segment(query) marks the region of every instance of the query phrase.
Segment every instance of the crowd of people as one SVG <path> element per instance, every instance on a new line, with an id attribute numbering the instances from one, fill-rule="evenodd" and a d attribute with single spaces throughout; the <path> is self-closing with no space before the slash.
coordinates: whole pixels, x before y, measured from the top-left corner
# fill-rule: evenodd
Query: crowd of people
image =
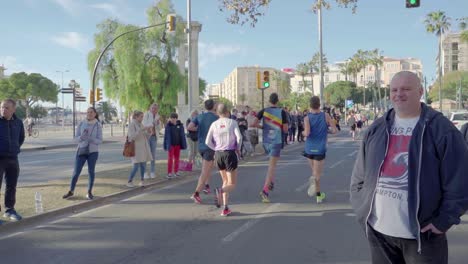
<path id="1" fill-rule="evenodd" d="M 463 126 L 461 134 L 447 118 L 419 101 L 423 92 L 419 77 L 412 72 L 402 71 L 395 75 L 390 84 L 390 97 L 393 107 L 362 132 L 363 127 L 368 121 L 368 116 L 351 111 L 346 121 L 350 127 L 353 139 L 363 138 L 353 169 L 350 186 L 351 204 L 369 242 L 373 263 L 448 263 L 448 251 L 446 233 L 452 226 L 460 223 L 460 218 L 468 208 L 468 162 L 468 125 Z M 178 164 L 181 149 L 189 148 L 189 161 L 193 162 L 198 152 L 202 159 L 201 172 L 191 198 L 197 204 L 203 203 L 200 193 L 211 194 L 210 184 L 213 166 L 219 170 L 222 184 L 213 189 L 215 207 L 221 208 L 222 217 L 232 214 L 229 197 L 237 185 L 238 162 L 244 155 L 253 153 L 259 142 L 259 130 L 262 130 L 262 143 L 265 154 L 269 156 L 269 164 L 263 185 L 259 187 L 259 197 L 262 202 L 269 203 L 275 186 L 275 169 L 284 147 L 296 141 L 305 143 L 302 155 L 307 158 L 311 171 L 308 194 L 316 197 L 316 203 L 324 202 L 325 196 L 320 185 L 327 148 L 328 134 L 340 131 L 340 114 L 330 109 L 322 109 L 319 97 L 310 97 L 310 109 L 300 113 L 280 107 L 279 95 L 273 92 L 269 98 L 269 106 L 255 113 L 249 106 L 239 113 L 236 109 L 231 110 L 224 104 L 217 104 L 211 99 L 204 102 L 205 110 L 201 113 L 194 111 L 186 122 L 187 133 L 176 112 L 171 114 L 165 128 L 163 147 L 168 152 L 167 179 L 179 176 Z M 14 210 L 16 189 L 19 172 L 18 154 L 25 137 L 23 122 L 15 116 L 16 101 L 8 99 L 2 102 L 0 121 L 0 184 L 4 176 L 6 180 L 5 201 L 5 217 L 17 222 L 22 217 Z M 144 185 L 145 178 L 155 178 L 156 144 L 161 123 L 157 105 L 153 104 L 147 112 L 135 111 L 128 129 L 128 140 L 134 142 L 135 154 L 132 158 L 133 168 L 129 176 L 127 185 L 132 188 L 134 175 L 140 170 L 140 186 Z M 75 139 L 78 145 L 76 152 L 75 165 L 69 190 L 62 198 L 68 198 L 74 195 L 75 186 L 84 164 L 88 162 L 89 180 L 87 198 L 93 199 L 94 172 L 102 138 L 102 129 L 96 109 L 89 107 L 87 113 L 87 118 L 78 125 Z M 150 172 L 145 174 L 147 161 L 151 164 Z"/>

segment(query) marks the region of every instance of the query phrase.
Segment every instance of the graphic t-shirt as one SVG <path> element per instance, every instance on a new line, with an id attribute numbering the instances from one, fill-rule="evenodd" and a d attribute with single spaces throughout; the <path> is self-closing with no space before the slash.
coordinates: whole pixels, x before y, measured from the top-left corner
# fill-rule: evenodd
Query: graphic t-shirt
<path id="1" fill-rule="evenodd" d="M 408 150 L 413 130 L 419 119 L 419 117 L 408 119 L 403 119 L 396 116 L 395 121 L 391 129 L 387 155 L 382 166 L 376 190 L 371 214 L 369 218 L 368 223 L 377 231 L 386 235 L 402 238 L 413 239 L 415 238 L 410 229 L 410 224 L 408 208 Z"/>
<path id="2" fill-rule="evenodd" d="M 257 120 L 263 120 L 263 143 L 272 144 L 282 144 L 283 140 L 283 134 L 282 130 L 283 128 L 283 124 L 288 124 L 288 117 L 286 112 L 281 108 L 273 106 L 275 107 L 269 107 L 262 110 L 257 114 Z"/>

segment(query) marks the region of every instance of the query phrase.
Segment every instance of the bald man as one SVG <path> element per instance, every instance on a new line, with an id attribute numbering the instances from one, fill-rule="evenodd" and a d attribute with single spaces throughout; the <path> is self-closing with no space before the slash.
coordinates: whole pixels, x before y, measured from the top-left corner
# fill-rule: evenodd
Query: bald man
<path id="1" fill-rule="evenodd" d="M 366 232 L 371 251 L 372 263 L 448 263 L 448 253 L 446 233 L 452 226 L 460 223 L 460 218 L 468 208 L 468 161 L 468 150 L 461 134 L 451 122 L 440 113 L 427 107 L 420 99 L 423 93 L 420 79 L 413 72 L 401 71 L 394 76 L 390 84 L 390 98 L 394 107 L 373 123 L 365 133 L 353 171 L 350 189 L 352 205 L 358 220 Z"/>

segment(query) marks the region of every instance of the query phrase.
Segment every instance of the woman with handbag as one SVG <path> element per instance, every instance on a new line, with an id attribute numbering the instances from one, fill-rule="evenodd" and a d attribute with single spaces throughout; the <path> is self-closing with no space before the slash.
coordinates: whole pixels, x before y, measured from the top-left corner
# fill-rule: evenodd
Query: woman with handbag
<path id="1" fill-rule="evenodd" d="M 92 192 L 95 176 L 95 168 L 98 157 L 99 146 L 102 142 L 102 127 L 99 121 L 99 118 L 95 108 L 89 107 L 87 110 L 87 119 L 81 122 L 76 129 L 75 137 L 74 139 L 78 144 L 75 160 L 74 170 L 72 178 L 69 192 L 64 195 L 62 199 L 67 199 L 74 195 L 74 190 L 83 167 L 86 162 L 88 163 L 88 175 L 89 173 L 88 191 L 86 197 L 90 200 L 94 198 Z"/>
<path id="2" fill-rule="evenodd" d="M 127 187 L 134 187 L 133 179 L 139 168 L 141 177 L 140 186 L 144 186 L 144 176 L 147 162 L 153 159 L 148 141 L 148 138 L 150 134 L 150 131 L 144 127 L 142 123 L 144 115 L 142 111 L 135 111 L 132 117 L 132 121 L 128 128 L 128 141 L 134 141 L 135 155 L 131 159 L 133 164 L 133 168 L 129 176 Z"/>

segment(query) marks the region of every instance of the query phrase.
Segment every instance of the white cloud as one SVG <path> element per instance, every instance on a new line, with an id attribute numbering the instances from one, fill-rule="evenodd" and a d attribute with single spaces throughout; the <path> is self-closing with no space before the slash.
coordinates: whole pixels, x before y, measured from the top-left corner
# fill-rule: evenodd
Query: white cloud
<path id="1" fill-rule="evenodd" d="M 118 10 L 119 8 L 115 5 L 108 3 L 99 3 L 97 4 L 93 4 L 89 6 L 92 7 L 92 8 L 102 10 L 110 14 L 111 16 L 116 17 L 122 17 L 119 11 Z"/>
<path id="2" fill-rule="evenodd" d="M 36 70 L 29 68 L 26 66 L 18 62 L 17 58 L 12 56 L 0 56 L 0 65 L 3 65 L 6 69 L 5 73 L 10 76 L 12 73 L 21 72 L 26 72 L 28 73 L 37 72 Z"/>
<path id="3" fill-rule="evenodd" d="M 59 5 L 69 13 L 72 14 L 76 14 L 80 6 L 79 1 L 75 0 L 51 0 L 54 2 Z"/>
<path id="4" fill-rule="evenodd" d="M 88 43 L 88 39 L 84 36 L 76 32 L 65 32 L 53 37 L 52 36 L 52 41 L 62 46 L 69 48 L 74 49 L 81 52 L 86 52 L 89 47 Z"/>
<path id="5" fill-rule="evenodd" d="M 199 42 L 199 64 L 200 68 L 204 68 L 210 64 L 217 61 L 221 58 L 231 55 L 236 54 L 240 54 L 244 55 L 246 50 L 242 48 L 238 45 L 229 45 L 209 43 Z"/>

